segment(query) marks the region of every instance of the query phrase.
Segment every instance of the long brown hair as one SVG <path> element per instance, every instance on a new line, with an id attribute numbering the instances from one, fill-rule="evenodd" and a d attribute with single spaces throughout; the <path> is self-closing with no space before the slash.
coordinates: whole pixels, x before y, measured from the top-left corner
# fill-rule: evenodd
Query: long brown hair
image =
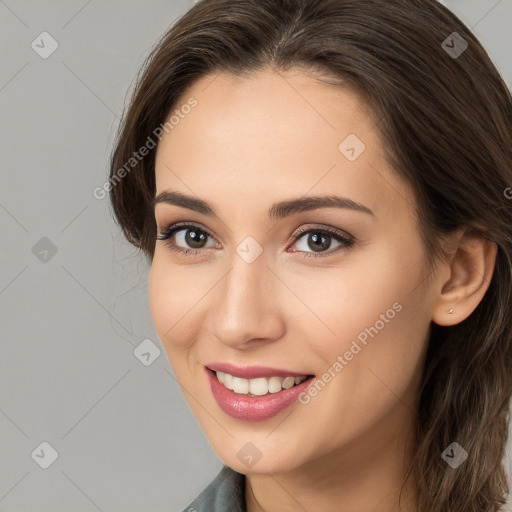
<path id="1" fill-rule="evenodd" d="M 278 71 L 298 67 L 315 71 L 335 82 L 358 90 L 373 112 L 386 155 L 394 170 L 413 187 L 416 200 L 421 232 L 429 262 L 442 255 L 441 236 L 466 226 L 498 244 L 498 254 L 491 284 L 480 304 L 466 320 L 452 327 L 432 326 L 416 417 L 416 448 L 409 474 L 415 474 L 419 491 L 419 512 L 493 512 L 499 510 L 509 491 L 503 460 L 508 436 L 509 406 L 512 389 L 512 297 L 512 95 L 481 44 L 459 18 L 435 0 L 200 0 L 155 45 L 139 73 L 129 106 L 125 111 L 111 159 L 109 190 L 113 213 L 126 238 L 152 261 L 155 245 L 156 225 L 151 202 L 155 194 L 155 150 L 126 167 L 126 163 L 154 136 L 189 85 L 212 72 L 249 73 L 268 67 Z M 468 452 L 468 459 L 455 470 L 440 455 L 455 441 Z"/>

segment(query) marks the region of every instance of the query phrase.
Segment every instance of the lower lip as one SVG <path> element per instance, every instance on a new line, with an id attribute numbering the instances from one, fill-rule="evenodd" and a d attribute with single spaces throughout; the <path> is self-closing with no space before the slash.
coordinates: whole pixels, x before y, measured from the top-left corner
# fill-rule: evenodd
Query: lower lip
<path id="1" fill-rule="evenodd" d="M 235 418 L 250 421 L 260 421 L 273 417 L 298 400 L 300 394 L 307 389 L 314 379 L 314 377 L 309 378 L 289 389 L 283 389 L 279 392 L 275 393 L 271 393 L 261 396 L 249 396 L 237 393 L 228 389 L 221 383 L 218 380 L 215 373 L 207 368 L 205 368 L 209 381 L 212 393 L 220 407 L 225 413 Z"/>

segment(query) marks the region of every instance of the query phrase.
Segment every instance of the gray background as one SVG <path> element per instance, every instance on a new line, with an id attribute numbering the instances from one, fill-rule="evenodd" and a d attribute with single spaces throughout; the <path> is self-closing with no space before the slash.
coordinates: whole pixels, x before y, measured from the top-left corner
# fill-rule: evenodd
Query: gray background
<path id="1" fill-rule="evenodd" d="M 127 93 L 143 60 L 159 36 L 194 3 L 190 0 L 142 1 L 86 0 L 58 1 L 0 0 L 0 231 L 0 317 L 1 335 L 0 376 L 0 512 L 40 511 L 169 512 L 183 509 L 222 467 L 185 402 L 151 321 L 147 297 L 147 265 L 143 257 L 125 242 L 111 217 L 108 200 L 95 200 L 92 191 L 106 182 L 108 157 Z M 461 17 L 482 41 L 508 84 L 512 84 L 512 0 L 445 0 L 445 4 Z M 59 43 L 56 51 L 45 60 L 30 46 L 44 30 Z M 134 354 L 135 348 L 146 338 L 162 353 L 147 367 Z M 46 470 L 39 465 L 51 460 L 51 450 L 40 443 L 47 442 L 59 455 Z M 52 48 L 48 38 L 39 52 Z"/>

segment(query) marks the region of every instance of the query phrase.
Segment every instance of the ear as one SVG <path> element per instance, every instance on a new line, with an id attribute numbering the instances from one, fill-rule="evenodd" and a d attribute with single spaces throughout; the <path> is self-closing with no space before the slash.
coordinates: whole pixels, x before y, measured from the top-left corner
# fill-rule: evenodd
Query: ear
<path id="1" fill-rule="evenodd" d="M 456 236 L 447 261 L 442 263 L 441 268 L 438 293 L 434 303 L 432 320 L 437 324 L 443 326 L 455 325 L 463 321 L 475 310 L 487 291 L 494 271 L 497 251 L 497 244 L 485 238 L 474 230 L 470 229 L 462 233 L 458 232 Z"/>

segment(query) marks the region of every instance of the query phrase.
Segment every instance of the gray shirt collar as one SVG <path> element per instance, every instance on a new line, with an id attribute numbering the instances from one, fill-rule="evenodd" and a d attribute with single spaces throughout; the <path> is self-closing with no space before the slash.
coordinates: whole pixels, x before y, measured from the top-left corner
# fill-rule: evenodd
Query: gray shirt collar
<path id="1" fill-rule="evenodd" d="M 245 495 L 245 475 L 239 473 L 224 464 L 221 470 L 209 484 L 188 507 L 187 506 L 182 512 L 246 512 Z"/>

